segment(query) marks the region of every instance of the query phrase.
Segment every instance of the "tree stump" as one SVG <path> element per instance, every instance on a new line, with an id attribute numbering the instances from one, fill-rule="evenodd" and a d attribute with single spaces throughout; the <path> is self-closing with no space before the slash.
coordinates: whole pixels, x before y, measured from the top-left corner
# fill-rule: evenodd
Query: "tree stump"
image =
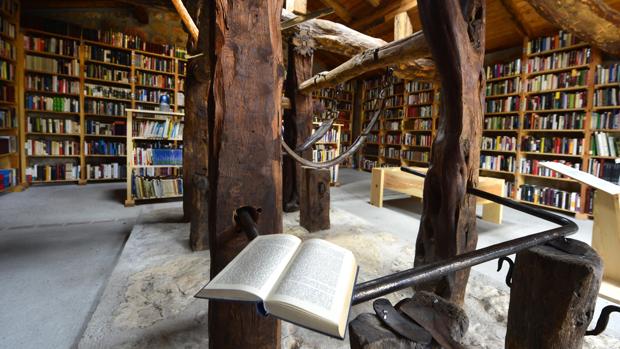
<path id="1" fill-rule="evenodd" d="M 567 239 L 563 244 L 561 249 L 548 245 L 538 246 L 517 254 L 512 280 L 506 339 L 506 348 L 511 349 L 576 349 L 582 347 L 584 335 L 593 315 L 599 288 L 601 283 L 603 266 L 600 257 L 590 246 L 577 240 Z"/>
<path id="2" fill-rule="evenodd" d="M 330 207 L 330 171 L 327 169 L 318 169 L 302 166 L 302 184 L 300 196 L 300 225 L 305 228 L 310 232 L 328 229 L 330 228 L 330 219 L 329 215 Z"/>

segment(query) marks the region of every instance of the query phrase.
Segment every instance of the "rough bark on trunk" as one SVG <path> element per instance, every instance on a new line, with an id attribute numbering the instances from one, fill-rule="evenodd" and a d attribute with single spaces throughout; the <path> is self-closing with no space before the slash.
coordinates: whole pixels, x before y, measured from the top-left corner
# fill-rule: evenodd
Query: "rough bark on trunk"
<path id="1" fill-rule="evenodd" d="M 249 1 L 216 1 L 210 14 L 212 20 L 210 30 L 201 26 L 200 31 L 211 30 L 214 45 L 210 51 L 213 67 L 208 119 L 209 125 L 209 194 L 208 221 L 212 277 L 222 270 L 248 243 L 245 235 L 236 232 L 233 221 L 233 215 L 236 209 L 248 206 L 254 208 L 258 214 L 257 223 L 259 231 L 263 234 L 273 234 L 282 233 L 281 143 L 280 139 L 281 117 L 282 82 L 284 74 L 281 33 L 279 23 L 283 0 L 253 0 Z M 220 301 L 209 301 L 209 348 L 280 348 L 280 322 L 272 317 L 263 317 L 257 312 L 255 304 Z"/>
<path id="2" fill-rule="evenodd" d="M 330 169 L 318 169 L 307 167 L 302 167 L 300 198 L 300 226 L 306 228 L 309 232 L 313 232 L 330 228 L 330 218 L 329 214 L 330 206 Z"/>
<path id="3" fill-rule="evenodd" d="M 477 203 L 474 196 L 466 194 L 466 186 L 476 186 L 478 179 L 480 140 L 485 81 L 483 72 L 485 15 L 485 0 L 448 0 L 444 1 L 420 0 L 418 2 L 423 31 L 433 56 L 441 82 L 441 96 L 439 128 L 433 144 L 430 166 L 425 180 L 423 210 L 416 246 L 415 267 L 451 257 L 475 249 L 477 240 L 475 208 Z M 450 301 L 462 305 L 469 273 L 467 269 L 419 286 L 418 289 L 429 290 Z"/>
<path id="4" fill-rule="evenodd" d="M 299 83 L 304 81 L 312 75 L 312 67 L 313 55 L 304 55 L 296 52 L 293 44 L 289 41 L 288 50 L 288 64 L 287 79 L 285 83 L 285 96 L 288 97 L 291 103 L 291 109 L 285 110 L 283 119 L 284 131 L 283 137 L 286 143 L 294 148 L 304 143 L 302 142 L 312 134 L 312 96 L 299 93 L 297 89 Z M 286 155 L 283 159 L 283 203 L 285 212 L 293 212 L 299 210 L 299 197 L 301 181 L 301 165 Z M 312 156 L 312 150 L 310 149 L 300 154 L 306 159 L 311 160 Z"/>
<path id="5" fill-rule="evenodd" d="M 204 250 L 209 247 L 208 238 L 207 213 L 207 174 L 208 156 L 207 152 L 208 144 L 207 99 L 210 81 L 210 64 L 209 55 L 205 54 L 189 61 L 187 65 L 185 123 L 183 138 L 184 142 L 183 163 L 184 163 L 183 182 L 184 189 L 183 206 L 185 219 L 190 221 L 190 246 L 193 251 Z M 204 23 L 203 27 L 205 29 L 199 37 L 198 42 L 188 40 L 187 48 L 190 55 L 194 55 L 208 52 L 210 45 L 208 24 Z M 198 23 L 208 22 L 209 18 L 205 15 L 212 4 L 208 1 L 197 0 L 187 3 L 188 11 Z"/>

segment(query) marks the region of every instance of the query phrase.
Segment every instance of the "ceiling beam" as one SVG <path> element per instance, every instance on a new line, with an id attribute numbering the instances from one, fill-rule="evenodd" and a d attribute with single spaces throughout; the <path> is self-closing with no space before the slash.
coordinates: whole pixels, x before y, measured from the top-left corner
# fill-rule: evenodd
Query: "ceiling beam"
<path id="1" fill-rule="evenodd" d="M 366 0 L 370 5 L 374 7 L 378 7 L 381 3 L 381 0 Z"/>
<path id="2" fill-rule="evenodd" d="M 514 0 L 500 0 L 501 5 L 506 11 L 508 13 L 511 20 L 519 34 L 524 37 L 532 37 L 532 31 L 527 25 L 527 21 L 517 9 Z"/>
<path id="3" fill-rule="evenodd" d="M 307 0 L 286 0 L 286 3 L 285 8 L 290 11 L 298 15 L 307 13 Z"/>
<path id="4" fill-rule="evenodd" d="M 409 16 L 407 12 L 401 12 L 396 15 L 394 19 L 394 41 L 407 37 L 413 33 L 413 28 Z"/>
<path id="5" fill-rule="evenodd" d="M 342 19 L 345 23 L 349 23 L 352 21 L 352 17 L 350 12 L 342 5 L 336 0 L 319 0 L 323 3 L 328 6 L 329 6 L 334 9 L 334 11 L 338 17 Z"/>
<path id="6" fill-rule="evenodd" d="M 417 0 L 394 0 L 382 6 L 379 11 L 374 11 L 369 15 L 362 18 L 350 24 L 351 27 L 358 30 L 363 31 L 381 24 L 383 24 L 395 17 L 399 13 L 411 10 L 417 7 Z"/>

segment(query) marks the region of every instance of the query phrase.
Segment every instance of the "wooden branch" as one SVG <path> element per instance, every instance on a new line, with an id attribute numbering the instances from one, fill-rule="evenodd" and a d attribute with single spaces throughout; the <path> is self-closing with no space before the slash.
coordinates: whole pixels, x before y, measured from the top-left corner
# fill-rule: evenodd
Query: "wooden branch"
<path id="1" fill-rule="evenodd" d="M 527 24 L 527 19 L 523 16 L 521 14 L 518 10 L 515 5 L 514 0 L 500 0 L 501 4 L 508 14 L 512 22 L 517 30 L 521 36 L 526 37 L 532 37 L 532 32 L 529 28 Z"/>
<path id="2" fill-rule="evenodd" d="M 351 22 L 352 18 L 351 13 L 343 6 L 337 1 L 335 0 L 320 0 L 321 2 L 335 10 L 336 15 L 342 19 L 345 23 L 347 23 Z"/>
<path id="3" fill-rule="evenodd" d="M 183 3 L 182 0 L 171 0 L 182 20 L 188 29 L 193 40 L 196 41 L 198 40 L 199 31 L 197 27 Z"/>
<path id="4" fill-rule="evenodd" d="M 341 24 L 326 20 L 318 19 L 314 19 L 303 23 L 290 29 L 291 32 L 296 32 L 302 30 L 307 32 L 314 40 L 315 44 L 315 48 L 350 57 L 371 48 L 375 48 L 385 45 L 386 41 L 366 35 Z M 282 9 L 282 20 L 288 20 L 296 16 L 293 12 Z"/>
<path id="5" fill-rule="evenodd" d="M 477 185 L 484 98 L 484 71 L 483 66 L 485 43 L 485 0 L 446 0 L 442 1 L 420 0 L 419 5 L 422 27 L 434 59 L 441 82 L 441 100 L 438 132 L 432 147 L 431 161 L 424 185 L 424 196 L 422 216 L 416 243 L 415 267 L 425 265 L 461 254 L 475 249 L 477 240 L 476 223 L 476 198 L 466 193 L 466 187 Z M 463 304 L 469 269 L 415 287 L 419 290 L 429 290 L 457 304 Z"/>
<path id="6" fill-rule="evenodd" d="M 390 43 L 379 48 L 367 50 L 353 57 L 333 70 L 315 75 L 314 77 L 304 82 L 299 86 L 300 92 L 308 94 L 313 90 L 332 86 L 349 80 L 370 71 L 383 68 L 401 63 L 410 63 L 415 62 L 420 70 L 431 70 L 432 66 L 431 62 L 424 59 L 430 55 L 430 50 L 422 32 L 417 32 L 409 37 L 396 41 Z"/>
<path id="7" fill-rule="evenodd" d="M 327 7 L 307 14 L 302 14 L 285 21 L 281 22 L 281 30 L 285 30 L 310 20 L 328 15 L 335 11 L 332 9 Z"/>
<path id="8" fill-rule="evenodd" d="M 527 0 L 530 4 L 542 17 L 561 28 L 572 32 L 585 41 L 613 55 L 620 56 L 620 12 L 612 8 L 601 0 L 580 0 L 568 1 L 546 0 Z"/>

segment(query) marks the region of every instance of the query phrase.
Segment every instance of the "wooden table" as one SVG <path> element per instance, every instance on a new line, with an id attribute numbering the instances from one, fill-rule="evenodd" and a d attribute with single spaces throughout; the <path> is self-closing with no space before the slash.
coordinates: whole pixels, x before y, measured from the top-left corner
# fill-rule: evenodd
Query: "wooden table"
<path id="1" fill-rule="evenodd" d="M 419 198 L 423 198 L 424 178 L 403 172 L 399 167 L 391 167 L 387 168 L 373 168 L 372 172 L 370 202 L 374 206 L 383 207 L 383 195 L 384 189 L 388 189 L 415 197 Z M 503 206 L 499 204 L 483 199 L 478 198 L 477 204 L 483 204 L 483 210 L 482 219 L 497 224 L 501 224 L 502 220 Z M 490 177 L 479 177 L 478 189 L 500 196 L 504 197 L 504 180 Z M 410 168 L 426 174 L 427 168 L 415 167 Z"/>

